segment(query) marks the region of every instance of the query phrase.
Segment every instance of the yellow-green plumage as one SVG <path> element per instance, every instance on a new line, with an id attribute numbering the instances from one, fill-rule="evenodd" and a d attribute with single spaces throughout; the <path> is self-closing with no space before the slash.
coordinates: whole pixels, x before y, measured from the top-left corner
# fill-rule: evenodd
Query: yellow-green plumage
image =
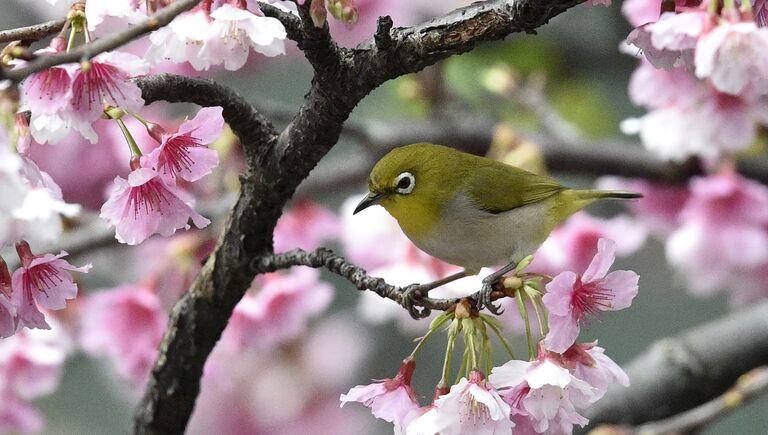
<path id="1" fill-rule="evenodd" d="M 439 145 L 420 143 L 395 149 L 382 158 L 371 171 L 369 182 L 369 190 L 379 203 L 397 220 L 405 234 L 422 250 L 445 261 L 475 271 L 482 267 L 518 261 L 535 250 L 546 238 L 555 226 L 572 214 L 601 198 L 638 198 L 636 193 L 569 189 L 547 177 L 538 175 L 486 158 L 472 155 Z M 405 175 L 414 180 L 410 191 L 397 187 L 397 181 Z"/>

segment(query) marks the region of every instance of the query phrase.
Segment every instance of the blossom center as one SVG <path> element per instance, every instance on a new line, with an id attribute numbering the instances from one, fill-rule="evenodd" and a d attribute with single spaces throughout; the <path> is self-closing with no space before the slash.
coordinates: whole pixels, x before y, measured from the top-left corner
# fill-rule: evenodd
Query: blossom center
<path id="1" fill-rule="evenodd" d="M 97 62 L 91 62 L 89 69 L 78 74 L 73 84 L 73 92 L 75 96 L 73 107 L 77 110 L 82 109 L 81 104 L 85 101 L 88 105 L 86 109 L 91 110 L 95 104 L 102 105 L 102 98 L 109 96 L 112 103 L 118 101 L 115 94 L 118 93 L 120 98 L 126 98 L 117 82 L 121 79 L 118 69 L 111 65 Z"/>
<path id="2" fill-rule="evenodd" d="M 461 397 L 460 405 L 459 420 L 461 423 L 470 422 L 474 425 L 485 425 L 491 418 L 490 411 L 486 404 L 477 401 L 473 395 L 468 393 Z"/>
<path id="3" fill-rule="evenodd" d="M 155 180 L 150 180 L 144 184 L 131 188 L 129 194 L 129 198 L 126 207 L 133 210 L 133 218 L 137 219 L 140 214 L 149 215 L 152 211 L 163 215 L 163 203 L 170 205 L 170 202 L 166 194 L 166 190 Z"/>
<path id="4" fill-rule="evenodd" d="M 32 294 L 32 290 L 37 290 L 47 295 L 47 289 L 55 287 L 65 281 L 60 275 L 58 269 L 48 264 L 42 264 L 30 269 L 23 276 L 22 285 L 27 296 L 31 298 Z"/>
<path id="5" fill-rule="evenodd" d="M 169 173 L 174 174 L 191 168 L 195 161 L 190 157 L 190 148 L 199 147 L 203 145 L 197 143 L 188 136 L 181 136 L 168 141 L 164 146 L 163 151 L 158 158 L 158 162 L 164 173 Z"/>
<path id="6" fill-rule="evenodd" d="M 574 290 L 571 297 L 571 305 L 575 316 L 579 321 L 583 320 L 588 316 L 597 317 L 600 311 L 607 310 L 612 308 L 612 301 L 615 295 L 613 291 L 602 287 L 600 282 L 596 282 L 582 283 L 580 279 L 576 283 Z"/>

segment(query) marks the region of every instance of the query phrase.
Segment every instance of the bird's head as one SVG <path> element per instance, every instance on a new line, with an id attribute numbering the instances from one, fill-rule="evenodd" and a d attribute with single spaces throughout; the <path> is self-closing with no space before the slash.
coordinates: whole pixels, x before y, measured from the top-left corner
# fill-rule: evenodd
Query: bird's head
<path id="1" fill-rule="evenodd" d="M 379 204 L 403 224 L 403 220 L 436 215 L 455 194 L 456 187 L 454 181 L 462 177 L 456 173 L 456 151 L 447 147 L 425 143 L 419 143 L 398 148 L 391 151 L 378 161 L 372 170 L 368 181 L 369 193 L 357 206 L 353 213 L 357 213 L 368 207 Z"/>

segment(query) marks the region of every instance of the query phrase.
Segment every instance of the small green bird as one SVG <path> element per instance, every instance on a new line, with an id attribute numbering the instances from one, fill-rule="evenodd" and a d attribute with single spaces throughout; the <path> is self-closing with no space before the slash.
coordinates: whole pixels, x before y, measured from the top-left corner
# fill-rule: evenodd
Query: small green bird
<path id="1" fill-rule="evenodd" d="M 547 177 L 539 175 L 490 159 L 469 154 L 444 146 L 427 143 L 417 143 L 392 150 L 375 165 L 369 177 L 369 193 L 356 207 L 354 214 L 379 203 L 395 218 L 408 238 L 423 251 L 448 263 L 463 267 L 463 271 L 434 282 L 410 288 L 424 292 L 465 276 L 477 274 L 482 267 L 508 264 L 483 280 L 483 287 L 478 305 L 497 313 L 497 309 L 491 302 L 492 285 L 502 276 L 513 269 L 518 262 L 536 250 L 558 224 L 574 213 L 602 198 L 623 199 L 641 198 L 641 194 L 632 192 L 570 189 Z"/>

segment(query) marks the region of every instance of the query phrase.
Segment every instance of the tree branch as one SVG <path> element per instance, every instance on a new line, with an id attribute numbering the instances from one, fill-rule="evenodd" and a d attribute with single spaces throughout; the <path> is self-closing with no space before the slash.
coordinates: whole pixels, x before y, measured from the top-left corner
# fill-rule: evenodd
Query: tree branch
<path id="1" fill-rule="evenodd" d="M 768 391 L 768 367 L 762 366 L 751 371 L 741 376 L 733 387 L 720 396 L 695 408 L 664 420 L 644 424 L 634 428 L 634 433 L 641 435 L 688 434 L 695 433 L 719 418 L 737 409 L 755 399 Z"/>
<path id="2" fill-rule="evenodd" d="M 18 40 L 29 41 L 36 41 L 58 32 L 62 29 L 67 19 L 60 19 L 25 27 L 0 31 L 0 43 L 10 42 Z"/>
<path id="3" fill-rule="evenodd" d="M 86 59 L 90 59 L 103 52 L 118 48 L 135 39 L 167 24 L 180 14 L 191 9 L 202 0 L 178 0 L 139 23 L 131 26 L 126 30 L 102 37 L 90 43 L 85 44 L 65 53 L 61 53 L 43 56 L 29 62 L 24 66 L 11 70 L 0 69 L 0 80 L 7 79 L 17 83 L 33 73 L 61 64 L 79 62 Z"/>
<path id="4" fill-rule="evenodd" d="M 514 31 L 530 30 L 582 0 L 519 0 L 513 7 L 499 0 L 478 3 L 421 26 L 408 29 L 392 29 L 394 44 L 385 50 L 386 44 L 349 50 L 340 48 L 331 40 L 326 27 L 318 30 L 303 20 L 303 40 L 300 46 L 315 70 L 315 76 L 301 108 L 277 139 L 272 134 L 252 135 L 253 144 L 241 137 L 244 147 L 252 149 L 245 172 L 241 177 L 241 192 L 214 253 L 209 257 L 191 288 L 173 308 L 167 331 L 160 346 L 159 356 L 135 415 L 134 433 L 180 433 L 184 431 L 194 406 L 205 361 L 226 325 L 233 309 L 255 277 L 251 259 L 271 255 L 273 230 L 282 209 L 300 183 L 337 141 L 343 124 L 359 101 L 386 80 L 417 70 L 452 55 L 468 51 L 481 42 L 501 38 Z M 192 102 L 206 97 L 189 95 Z M 306 9 L 300 8 L 300 14 L 306 19 Z"/>
<path id="5" fill-rule="evenodd" d="M 617 386 L 610 389 L 603 399 L 587 410 L 585 416 L 591 420 L 582 433 L 603 424 L 631 425 L 635 426 L 645 422 L 658 420 L 675 415 L 699 405 L 721 394 L 733 385 L 741 375 L 757 367 L 768 364 L 768 301 L 766 301 L 707 324 L 696 327 L 675 337 L 663 339 L 652 345 L 647 352 L 630 363 L 626 369 L 632 383 L 629 388 Z"/>

